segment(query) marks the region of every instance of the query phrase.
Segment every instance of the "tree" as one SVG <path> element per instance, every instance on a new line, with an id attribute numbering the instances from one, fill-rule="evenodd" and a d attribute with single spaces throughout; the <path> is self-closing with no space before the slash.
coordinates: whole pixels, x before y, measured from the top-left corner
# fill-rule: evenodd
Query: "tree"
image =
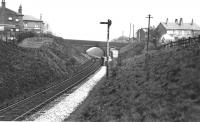
<path id="1" fill-rule="evenodd" d="M 155 47 L 157 47 L 158 42 L 161 36 L 162 36 L 161 33 L 162 32 L 159 32 L 157 28 L 153 27 L 151 27 L 150 30 L 150 42 L 154 44 Z"/>

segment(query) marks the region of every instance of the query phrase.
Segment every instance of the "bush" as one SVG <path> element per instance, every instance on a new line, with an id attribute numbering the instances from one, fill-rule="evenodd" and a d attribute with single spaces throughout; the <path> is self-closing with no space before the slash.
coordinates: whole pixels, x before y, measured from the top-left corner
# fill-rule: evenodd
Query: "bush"
<path id="1" fill-rule="evenodd" d="M 117 69 L 118 71 L 117 67 L 115 67 L 111 69 L 111 77 L 116 77 L 117 75 Z"/>
<path id="2" fill-rule="evenodd" d="M 21 95 L 25 93 L 29 93 L 36 89 L 43 87 L 51 83 L 60 81 L 60 80 L 65 78 L 70 77 L 71 70 L 73 70 L 80 65 L 71 55 L 76 55 L 70 51 L 74 49 L 68 45 L 70 44 L 63 40 L 53 40 L 52 43 L 39 48 L 23 48 L 16 45 L 12 43 L 0 42 L 0 53 L 1 57 L 0 64 L 0 103 L 7 102 L 11 99 Z M 35 35 L 32 33 L 23 33 L 20 38 L 24 38 L 29 37 Z M 76 53 L 77 57 L 82 58 L 82 56 L 78 50 Z M 60 39 L 62 38 L 57 38 Z"/>
<path id="3" fill-rule="evenodd" d="M 72 66 L 74 66 L 76 63 L 76 59 L 74 58 L 70 58 L 67 62 L 66 60 L 66 65 L 67 67 Z"/>
<path id="4" fill-rule="evenodd" d="M 34 37 L 38 35 L 39 34 L 37 34 L 33 32 L 22 32 L 18 34 L 16 38 L 17 38 L 17 43 L 19 43 L 25 39 L 28 38 Z"/>
<path id="5" fill-rule="evenodd" d="M 137 43 L 133 45 L 133 49 L 136 54 L 137 55 L 141 54 L 145 46 L 145 43 L 144 42 L 141 42 Z"/>

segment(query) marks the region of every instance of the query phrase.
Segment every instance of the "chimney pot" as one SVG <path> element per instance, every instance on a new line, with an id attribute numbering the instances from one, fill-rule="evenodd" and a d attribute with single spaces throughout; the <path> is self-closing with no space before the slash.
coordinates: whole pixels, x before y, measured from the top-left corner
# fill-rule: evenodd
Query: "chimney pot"
<path id="1" fill-rule="evenodd" d="M 42 20 L 42 14 L 40 14 L 40 20 Z"/>
<path id="2" fill-rule="evenodd" d="M 166 20 L 166 24 L 168 24 L 168 17 Z"/>
<path id="3" fill-rule="evenodd" d="M 5 8 L 6 2 L 5 4 L 5 0 L 2 0 L 2 7 Z"/>
<path id="4" fill-rule="evenodd" d="M 183 23 L 183 18 L 180 18 L 179 25 L 182 25 Z"/>
<path id="5" fill-rule="evenodd" d="M 19 11 L 17 12 L 22 14 L 22 5 L 20 5 L 18 10 Z"/>
<path id="6" fill-rule="evenodd" d="M 194 22 L 192 18 L 191 25 L 195 24 L 194 23 Z"/>
<path id="7" fill-rule="evenodd" d="M 178 24 L 178 19 L 175 19 L 175 23 Z"/>

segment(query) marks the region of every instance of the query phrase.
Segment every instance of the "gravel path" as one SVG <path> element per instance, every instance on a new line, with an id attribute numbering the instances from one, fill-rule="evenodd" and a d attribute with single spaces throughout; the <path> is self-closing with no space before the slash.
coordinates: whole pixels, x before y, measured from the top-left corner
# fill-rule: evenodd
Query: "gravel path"
<path id="1" fill-rule="evenodd" d="M 30 117 L 25 120 L 31 121 L 48 122 L 60 122 L 62 121 L 70 115 L 77 107 L 79 105 L 83 102 L 88 95 L 89 91 L 96 85 L 99 80 L 105 76 L 106 72 L 106 67 L 104 66 L 105 67 L 101 67 L 99 71 L 98 71 L 87 80 L 86 82 L 79 86 L 75 88 L 74 92 L 73 92 L 69 94 L 65 94 L 60 97 L 52 102 L 41 110 L 36 113 Z"/>

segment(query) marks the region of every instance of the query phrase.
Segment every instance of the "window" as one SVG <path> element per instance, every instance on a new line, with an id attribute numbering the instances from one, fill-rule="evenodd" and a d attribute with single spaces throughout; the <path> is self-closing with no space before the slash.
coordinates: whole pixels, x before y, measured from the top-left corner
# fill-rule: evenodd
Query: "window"
<path id="1" fill-rule="evenodd" d="M 16 32 L 19 32 L 19 29 L 16 29 Z"/>
<path id="2" fill-rule="evenodd" d="M 180 29 L 179 34 L 180 35 L 182 35 L 182 31 Z"/>
<path id="3" fill-rule="evenodd" d="M 4 26 L 0 26 L 0 31 L 4 31 Z"/>
<path id="4" fill-rule="evenodd" d="M 29 25 L 25 24 L 23 25 L 26 27 Z"/>
<path id="5" fill-rule="evenodd" d="M 10 21 L 14 19 L 11 17 L 9 17 L 8 20 L 10 20 Z"/>
<path id="6" fill-rule="evenodd" d="M 35 28 L 38 28 L 40 26 L 36 25 L 35 24 Z"/>
<path id="7" fill-rule="evenodd" d="M 173 31 L 172 30 L 168 30 L 167 33 L 169 34 L 173 34 Z"/>
<path id="8" fill-rule="evenodd" d="M 16 22 L 20 21 L 18 20 L 20 19 L 15 19 Z"/>

